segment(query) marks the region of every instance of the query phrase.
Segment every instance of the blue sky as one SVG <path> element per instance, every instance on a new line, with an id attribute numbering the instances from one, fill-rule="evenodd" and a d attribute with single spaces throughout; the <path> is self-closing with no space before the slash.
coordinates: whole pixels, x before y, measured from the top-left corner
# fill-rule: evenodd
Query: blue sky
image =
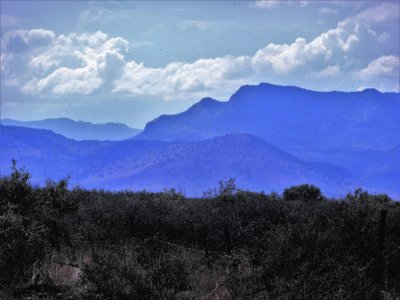
<path id="1" fill-rule="evenodd" d="M 1 1 L 1 117 L 27 120 L 60 117 L 96 122 L 122 122 L 140 129 L 150 120 L 161 114 L 181 112 L 203 97 L 209 96 L 224 101 L 242 85 L 264 82 L 286 85 L 295 85 L 316 90 L 360 90 L 370 86 L 382 91 L 399 91 L 399 1 L 173 1 L 115 1 L 111 2 Z"/>

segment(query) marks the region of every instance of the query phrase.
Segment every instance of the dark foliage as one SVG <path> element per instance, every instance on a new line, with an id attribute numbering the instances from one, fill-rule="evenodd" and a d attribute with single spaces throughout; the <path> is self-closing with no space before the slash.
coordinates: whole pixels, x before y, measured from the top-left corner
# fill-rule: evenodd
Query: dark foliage
<path id="1" fill-rule="evenodd" d="M 342 199 L 326 200 L 316 186 L 304 185 L 287 189 L 282 196 L 237 190 L 233 180 L 221 183 L 219 188 L 212 190 L 201 199 L 189 199 L 172 190 L 161 193 L 92 191 L 67 188 L 68 179 L 55 183 L 50 181 L 45 188 L 31 187 L 28 173 L 17 169 L 14 162 L 12 175 L 0 178 L 0 298 L 51 297 L 67 298 L 108 299 L 398 299 L 400 293 L 400 205 L 384 195 L 372 195 L 359 189 Z M 382 222 L 382 211 L 386 212 L 385 227 Z"/>
<path id="2" fill-rule="evenodd" d="M 321 201 L 323 198 L 320 189 L 313 185 L 305 184 L 297 186 L 296 186 L 285 189 L 283 193 L 283 200 L 288 201 L 301 201 L 308 202 Z"/>

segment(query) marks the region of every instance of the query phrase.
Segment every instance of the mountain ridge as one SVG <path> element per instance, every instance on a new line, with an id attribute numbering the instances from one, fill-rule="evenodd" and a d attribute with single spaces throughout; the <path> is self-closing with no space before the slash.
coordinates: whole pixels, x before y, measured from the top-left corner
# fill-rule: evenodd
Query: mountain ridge
<path id="1" fill-rule="evenodd" d="M 317 92 L 293 86 L 286 87 L 263 83 L 255 86 L 248 85 L 239 88 L 226 103 L 207 96 L 184 112 L 174 115 L 163 115 L 149 122 L 141 134 L 122 141 L 76 141 L 32 129 L 27 133 L 28 128 L 13 129 L 2 127 L 3 135 L 5 130 L 7 135 L 2 144 L 2 169 L 13 158 L 20 158 L 27 166 L 31 165 L 35 176 L 44 179 L 47 175 L 53 179 L 59 178 L 62 173 L 68 173 L 78 182 L 89 188 L 128 189 L 133 186 L 139 189 L 153 189 L 178 188 L 194 194 L 214 186 L 217 181 L 226 177 L 236 177 L 240 187 L 256 190 L 275 190 L 295 184 L 310 183 L 318 185 L 329 195 L 351 191 L 355 187 L 364 187 L 373 192 L 389 193 L 399 198 L 400 166 L 400 99 L 398 93 L 382 93 L 373 89 L 356 92 Z"/>
<path id="2" fill-rule="evenodd" d="M 248 134 L 231 134 L 207 140 L 186 142 L 167 142 L 143 140 L 108 141 L 75 141 L 56 134 L 51 131 L 9 126 L 1 126 L 3 139 L 0 148 L 2 154 L 0 158 L 2 174 L 8 174 L 11 159 L 16 159 L 19 165 L 25 167 L 31 172 L 35 184 L 43 184 L 47 178 L 57 180 L 70 175 L 72 184 L 87 188 L 115 190 L 133 189 L 138 190 L 162 190 L 166 188 L 173 188 L 184 191 L 190 196 L 200 196 L 209 188 L 215 186 L 220 179 L 232 177 L 237 179 L 238 187 L 257 191 L 280 191 L 287 186 L 304 183 L 312 183 L 318 185 L 328 195 L 336 195 L 355 188 L 357 183 L 351 174 L 339 167 L 305 162 L 285 152 L 259 137 Z"/>
<path id="3" fill-rule="evenodd" d="M 71 138 L 75 140 L 122 140 L 130 138 L 141 132 L 141 130 L 129 127 L 125 124 L 112 122 L 102 123 L 93 123 L 85 121 L 77 121 L 67 118 L 50 118 L 52 119 L 47 119 L 32 121 L 19 121 L 11 119 L 1 119 L 0 123 L 4 125 L 16 126 L 40 129 L 46 129 L 62 135 L 68 138 Z"/>
<path id="4" fill-rule="evenodd" d="M 400 112 L 400 102 L 397 93 L 382 93 L 376 90 L 366 90 L 358 92 L 317 92 L 297 87 L 290 86 L 286 87 L 262 83 L 254 86 L 249 85 L 243 86 L 234 93 L 227 102 L 202 100 L 194 105 L 184 112 L 174 115 L 163 115 L 148 123 L 143 131 L 136 137 L 141 139 L 168 140 L 199 140 L 233 132 L 244 132 L 251 133 L 264 138 L 279 146 L 290 150 L 290 144 L 294 144 L 299 137 L 306 143 L 310 142 L 305 133 L 302 137 L 302 131 L 307 130 L 317 136 L 312 142 L 319 142 L 319 146 L 327 144 L 330 148 L 329 141 L 319 139 L 322 133 L 315 133 L 315 123 L 321 123 L 323 131 L 335 129 L 336 124 L 332 124 L 337 117 L 340 125 L 341 120 L 350 121 L 348 120 L 355 117 L 359 118 L 352 124 L 364 126 L 369 125 L 365 129 L 372 131 L 374 124 L 365 124 L 369 121 L 373 122 L 375 118 L 390 117 L 391 124 L 384 123 L 386 129 L 395 124 L 395 128 L 400 129 L 400 123 L 395 120 Z M 400 133 L 386 138 L 385 143 L 390 145 L 390 141 L 395 140 L 390 146 L 394 146 L 400 143 Z M 363 135 L 359 138 L 360 147 L 371 147 L 372 142 Z M 291 130 L 298 131 L 292 136 L 290 141 L 284 141 L 278 137 L 291 132 Z M 278 127 L 273 123 L 286 125 L 285 131 L 278 132 Z M 263 129 L 269 129 L 271 133 L 277 131 L 276 135 L 262 133 Z M 344 127 L 342 131 L 345 135 L 352 126 L 348 128 Z M 349 146 L 349 141 L 343 141 L 347 146 Z M 317 114 L 323 114 L 319 119 Z M 200 109 L 201 115 L 196 114 Z M 257 106 L 255 108 L 249 107 L 251 105 Z M 288 110 L 294 112 L 288 114 Z M 364 132 L 360 129 L 360 135 Z M 350 112 L 345 111 L 350 108 Z"/>

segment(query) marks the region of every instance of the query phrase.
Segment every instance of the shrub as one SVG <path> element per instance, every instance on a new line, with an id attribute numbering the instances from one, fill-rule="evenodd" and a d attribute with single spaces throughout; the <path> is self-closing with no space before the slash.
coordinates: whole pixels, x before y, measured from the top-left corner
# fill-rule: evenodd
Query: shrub
<path id="1" fill-rule="evenodd" d="M 307 184 L 302 184 L 304 185 L 295 186 L 285 189 L 283 193 L 283 200 L 288 201 L 294 201 L 313 202 L 317 202 L 323 200 L 324 198 L 319 188 L 313 185 Z"/>

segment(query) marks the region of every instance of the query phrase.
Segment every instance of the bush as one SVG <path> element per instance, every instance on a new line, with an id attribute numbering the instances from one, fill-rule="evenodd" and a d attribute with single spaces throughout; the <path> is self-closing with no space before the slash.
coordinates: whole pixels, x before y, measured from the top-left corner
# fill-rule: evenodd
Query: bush
<path id="1" fill-rule="evenodd" d="M 380 299 L 395 299 L 400 296 L 400 205 L 385 195 L 372 195 L 365 191 L 357 190 L 342 199 L 326 201 L 318 188 L 310 184 L 287 188 L 282 196 L 237 190 L 233 180 L 221 182 L 220 187 L 201 199 L 189 199 L 171 190 L 163 193 L 90 191 L 77 189 L 68 189 L 68 180 L 47 183 L 45 187 L 33 187 L 29 182 L 29 173 L 18 169 L 14 163 L 11 175 L 0 178 L 0 298 L 37 298 L 38 290 L 48 298 L 59 297 L 125 299 L 267 299 Z M 54 279 L 69 275 L 60 273 L 64 266 L 71 266 L 79 280 L 73 285 L 58 283 Z M 378 247 L 380 216 L 382 210 L 388 212 L 383 247 Z M 380 264 L 385 267 L 376 279 Z"/>
<path id="2" fill-rule="evenodd" d="M 322 201 L 324 198 L 322 194 L 321 193 L 320 189 L 313 185 L 307 184 L 302 184 L 304 185 L 295 186 L 285 189 L 283 193 L 283 200 L 288 201 L 296 201 L 311 202 L 315 202 Z"/>

